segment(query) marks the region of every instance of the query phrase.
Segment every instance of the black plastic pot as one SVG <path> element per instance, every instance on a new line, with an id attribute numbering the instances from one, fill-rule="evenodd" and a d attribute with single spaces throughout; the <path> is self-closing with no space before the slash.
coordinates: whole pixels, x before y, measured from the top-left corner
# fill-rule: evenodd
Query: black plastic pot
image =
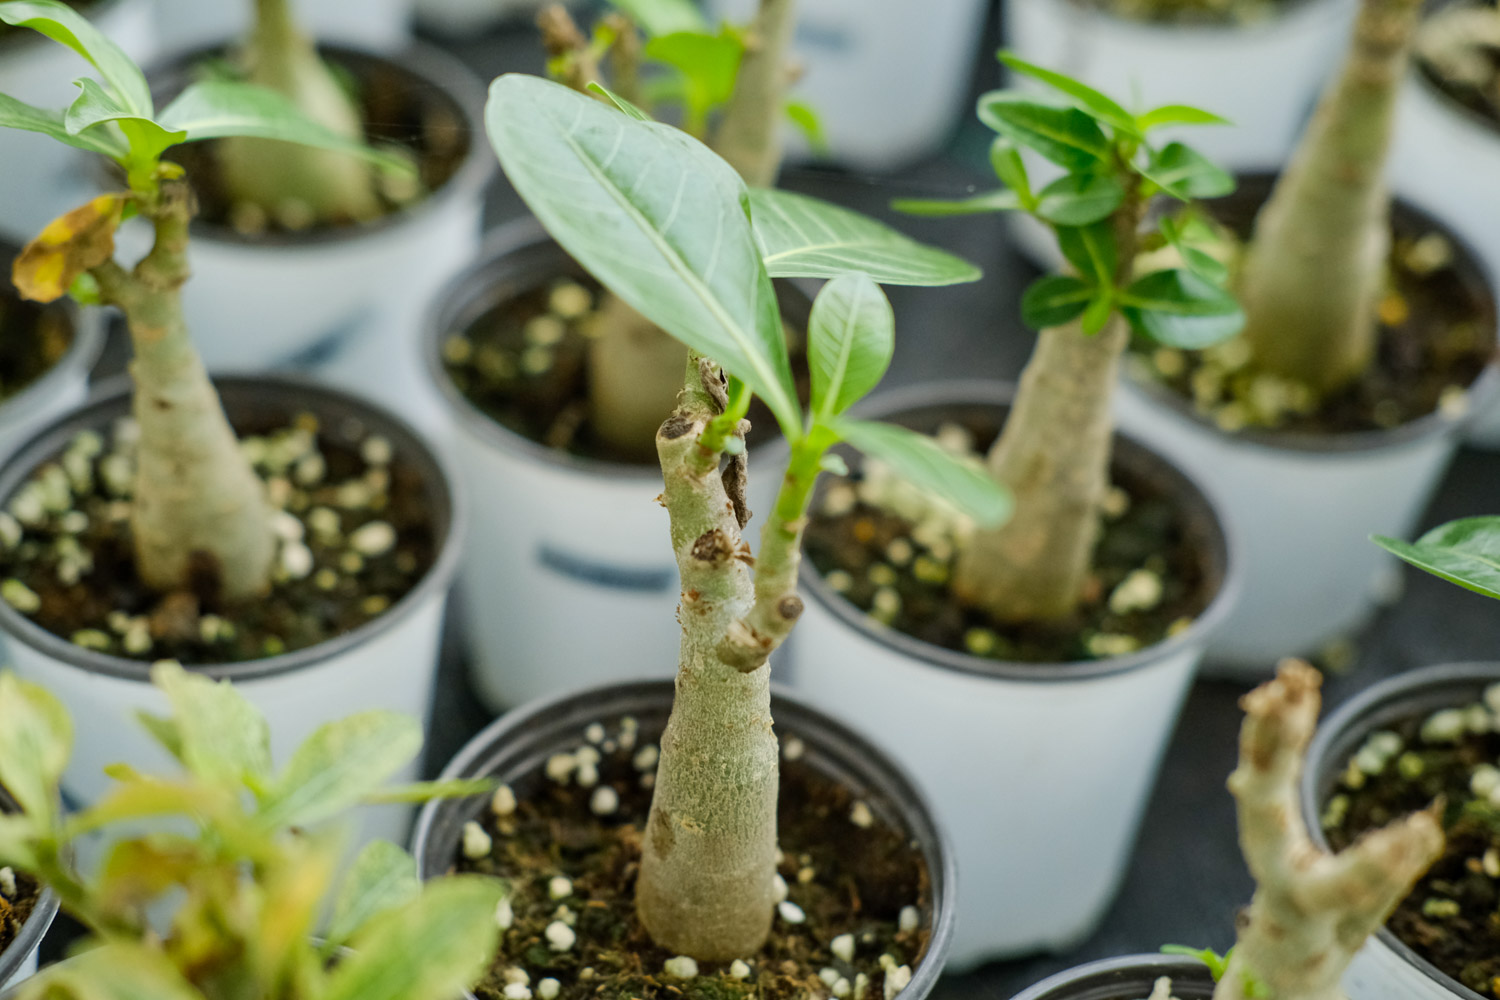
<path id="1" fill-rule="evenodd" d="M 1474 662 L 1434 666 L 1395 676 L 1371 687 L 1341 705 L 1323 721 L 1309 747 L 1301 784 L 1302 816 L 1315 844 L 1326 851 L 1329 847 L 1319 819 L 1349 761 L 1372 732 L 1446 708 L 1459 707 L 1479 702 L 1486 688 L 1500 682 L 1500 662 Z M 1344 982 L 1353 996 L 1372 998 L 1396 997 L 1427 998 L 1461 997 L 1465 1000 L 1486 1000 L 1483 996 L 1460 983 L 1417 954 L 1386 927 L 1381 927 L 1367 942 Z M 1350 977 L 1381 983 L 1378 989 L 1368 994 L 1355 993 Z"/>
<path id="2" fill-rule="evenodd" d="M 0 953 L 0 990 L 10 984 L 37 951 L 43 938 L 56 917 L 59 907 L 59 900 L 51 888 L 44 888 L 30 915 L 9 947 Z M 0 813 L 15 813 L 20 809 L 9 794 L 0 788 Z"/>
<path id="3" fill-rule="evenodd" d="M 1180 1000 L 1211 1000 L 1215 985 L 1206 965 L 1191 958 L 1144 954 L 1097 961 L 1054 975 L 1017 995 L 1013 1000 L 1147 1000 L 1159 978 L 1166 977 L 1172 979 L 1173 996 Z"/>
<path id="4" fill-rule="evenodd" d="M 901 995 L 906 1000 L 921 1000 L 931 991 L 941 972 L 953 931 L 956 872 L 945 837 L 915 784 L 874 745 L 786 691 L 773 689 L 772 708 L 777 734 L 796 734 L 806 745 L 804 761 L 825 776 L 856 790 L 879 818 L 910 834 L 914 849 L 921 852 L 931 878 L 931 935 L 927 951 Z M 594 722 L 629 715 L 639 720 L 642 741 L 656 741 L 666 723 L 675 687 L 671 680 L 612 685 L 565 695 L 513 710 L 476 735 L 442 772 L 443 779 L 489 777 L 507 782 L 521 799 L 545 786 L 544 764 L 551 755 L 576 748 L 586 727 Z M 465 823 L 486 813 L 487 797 L 428 802 L 418 819 L 412 847 L 423 879 L 442 874 L 452 868 Z"/>

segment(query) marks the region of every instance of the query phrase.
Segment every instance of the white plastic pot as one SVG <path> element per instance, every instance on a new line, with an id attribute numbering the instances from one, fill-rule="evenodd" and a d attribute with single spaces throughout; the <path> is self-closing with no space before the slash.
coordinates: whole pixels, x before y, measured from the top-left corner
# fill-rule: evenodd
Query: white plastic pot
<path id="1" fill-rule="evenodd" d="M 873 622 L 829 587 L 805 562 L 800 585 L 807 607 L 788 646 L 789 682 L 815 705 L 849 719 L 915 774 L 951 835 L 959 867 L 958 924 L 948 969 L 963 970 L 989 960 L 1040 950 L 1065 951 L 1085 938 L 1101 919 L 1118 889 L 1168 739 L 1206 643 L 1228 613 L 1236 587 L 1225 536 L 1209 503 L 1186 477 L 1127 437 L 1116 440 L 1116 469 L 1174 497 L 1203 555 L 1205 577 L 1217 591 L 1190 629 L 1133 655 L 1065 664 L 1005 663 L 938 648 Z M 927 431 L 960 414 L 997 425 L 1011 389 L 995 383 L 962 382 L 913 388 L 886 395 L 866 413 Z"/>
<path id="2" fill-rule="evenodd" d="M 533 221 L 526 220 L 497 231 L 479 260 L 442 291 L 425 326 L 424 351 L 427 376 L 443 398 L 453 449 L 467 496 L 482 516 L 476 518 L 458 593 L 466 624 L 472 679 L 479 698 L 497 712 L 541 697 L 612 681 L 670 677 L 676 672 L 680 634 L 675 618 L 680 590 L 667 513 L 657 500 L 663 488 L 659 467 L 588 459 L 553 449 L 509 430 L 475 407 L 449 379 L 440 353 L 445 339 L 512 298 L 568 273 L 582 278 L 583 272 Z M 808 303 L 783 290 L 783 312 L 805 322 Z M 752 483 L 776 482 L 756 448 L 751 457 Z M 759 495 L 751 495 L 751 509 L 769 509 Z"/>
<path id="3" fill-rule="evenodd" d="M 266 659 L 193 668 L 197 673 L 230 681 L 265 714 L 269 722 L 273 757 L 278 764 L 319 725 L 367 709 L 400 711 L 427 724 L 434 684 L 445 599 L 463 545 L 464 509 L 447 468 L 404 422 L 354 397 L 300 379 L 230 378 L 216 382 L 227 411 L 236 420 L 255 425 L 305 410 L 317 415 L 326 435 L 379 433 L 393 443 L 397 463 L 410 464 L 426 486 L 435 536 L 435 561 L 422 580 L 382 616 L 344 635 L 309 648 Z M 76 735 L 73 755 L 63 780 L 63 793 L 70 807 L 94 803 L 111 785 L 102 768 L 121 760 L 146 773 L 171 773 L 177 766 L 138 723 L 136 710 L 168 714 L 166 699 L 149 682 L 149 663 L 89 651 L 49 632 L 0 601 L 0 625 L 16 673 L 51 690 L 70 711 Z M 83 408 L 36 436 L 0 472 L 0 497 L 9 497 L 37 465 L 62 450 L 80 429 L 104 427 L 129 411 L 127 387 L 117 384 Z M 363 810 L 360 836 L 403 840 L 412 811 L 406 806 Z M 403 771 L 405 781 L 418 777 L 418 761 Z"/>
<path id="4" fill-rule="evenodd" d="M 1406 79 L 1399 99 L 1395 141 L 1391 154 L 1389 173 L 1393 191 L 1431 214 L 1467 242 L 1478 255 L 1493 285 L 1500 286 L 1500 200 L 1494 196 L 1494 179 L 1500 176 L 1500 125 L 1460 105 L 1441 91 L 1420 66 L 1414 66 Z M 1488 448 L 1500 448 L 1500 406 L 1493 405 L 1480 414 L 1467 433 L 1469 442 Z"/>
<path id="5" fill-rule="evenodd" d="M 1317 846 L 1328 849 L 1320 821 L 1324 804 L 1334 792 L 1340 774 L 1370 733 L 1412 717 L 1421 717 L 1443 708 L 1458 707 L 1479 702 L 1485 689 L 1500 681 L 1500 662 L 1479 662 L 1434 666 L 1393 677 L 1371 687 L 1338 707 L 1320 726 L 1310 746 L 1301 782 L 1302 816 Z M 1481 995 L 1439 970 L 1396 937 L 1384 926 L 1370 937 L 1351 963 L 1341 982 L 1350 1000 L 1486 1000 Z"/>
<path id="6" fill-rule="evenodd" d="M 379 50 L 398 50 L 410 42 L 413 0 L 292 0 L 292 8 L 299 25 L 311 36 L 321 41 L 338 42 Z M 157 29 L 162 51 L 169 53 L 198 48 L 241 37 L 249 29 L 254 0 L 155 0 Z"/>
<path id="7" fill-rule="evenodd" d="M 1089 963 L 1054 975 L 1016 996 L 1013 1000 L 1140 1000 L 1150 995 L 1157 980 L 1163 977 L 1172 979 L 1172 996 L 1184 1000 L 1211 1000 L 1214 990 L 1214 982 L 1206 966 L 1195 958 L 1165 956 L 1160 954 L 1143 954 L 1106 959 Z"/>
<path id="8" fill-rule="evenodd" d="M 0 458 L 4 457 L 26 440 L 38 428 L 80 404 L 87 396 L 90 371 L 102 348 L 104 340 L 103 317 L 95 310 L 81 310 L 68 299 L 43 307 L 61 313 L 72 330 L 73 339 L 69 350 L 53 367 L 0 406 Z M 12 295 L 9 279 L 11 263 L 17 250 L 0 241 L 0 295 Z"/>
<path id="9" fill-rule="evenodd" d="M 443 36 L 457 39 L 484 32 L 506 21 L 527 19 L 534 16 L 550 0 L 415 0 L 416 19 L 424 30 Z M 578 7 L 577 0 L 565 0 L 564 6 Z"/>
<path id="10" fill-rule="evenodd" d="M 194 223 L 189 255 L 194 278 L 183 289 L 184 310 L 196 344 L 210 370 L 260 370 L 277 367 L 324 367 L 329 378 L 404 411 L 404 388 L 417 382 L 416 322 L 431 295 L 448 276 L 475 253 L 480 241 L 483 189 L 497 164 L 483 137 L 483 86 L 459 61 L 436 49 L 420 45 L 388 57 L 332 46 L 325 48 L 333 61 L 357 72 L 382 64 L 402 70 L 417 92 L 446 111 L 469 144 L 465 160 L 452 177 L 411 208 L 366 226 L 249 238 L 223 227 Z M 358 380 L 339 377 L 340 357 L 368 351 L 378 362 Z M 131 235 L 142 250 L 150 236 L 138 228 Z"/>
<path id="11" fill-rule="evenodd" d="M 0 128 L 0 233 L 22 242 L 31 239 L 48 222 L 86 200 L 93 192 L 89 176 L 88 155 L 45 135 Z M 27 28 L 10 32 L 0 42 L 0 92 L 48 111 L 60 111 L 68 107 L 79 93 L 72 81 L 91 72 L 87 63 L 63 46 Z M 97 27 L 139 63 L 148 59 L 156 52 L 151 0 L 100 0 L 85 11 Z"/>
<path id="12" fill-rule="evenodd" d="M 925 4 L 907 0 L 799 0 L 794 55 L 803 74 L 793 88 L 793 95 L 813 108 L 820 116 L 833 159 L 859 170 L 893 170 L 934 152 L 971 108 L 966 99 L 975 58 L 986 47 L 981 36 L 988 4 L 985 0 L 948 0 Z M 754 17 L 758 0 L 707 0 L 710 17 L 721 17 L 736 23 L 749 23 Z M 792 148 L 805 154 L 805 142 L 793 135 Z"/>
<path id="13" fill-rule="evenodd" d="M 1356 3 L 1351 0 L 1294 0 L 1281 15 L 1257 24 L 1213 26 L 1155 24 L 1123 19 L 1073 0 L 1006 0 L 1001 27 L 1009 47 L 1024 59 L 1083 80 L 1131 106 L 1149 107 L 1177 103 L 1200 107 L 1229 119 L 1233 125 L 1182 129 L 1182 137 L 1201 152 L 1230 169 L 1275 165 L 1284 160 L 1313 106 L 1323 82 L 1347 44 Z"/>
<path id="14" fill-rule="evenodd" d="M 38 966 L 38 952 L 41 942 L 54 920 L 59 908 L 59 900 L 50 888 L 44 888 L 30 915 L 8 947 L 0 955 L 0 991 L 16 986 L 34 974 Z M 9 795 L 0 788 L 0 813 L 18 812 L 18 806 Z"/>

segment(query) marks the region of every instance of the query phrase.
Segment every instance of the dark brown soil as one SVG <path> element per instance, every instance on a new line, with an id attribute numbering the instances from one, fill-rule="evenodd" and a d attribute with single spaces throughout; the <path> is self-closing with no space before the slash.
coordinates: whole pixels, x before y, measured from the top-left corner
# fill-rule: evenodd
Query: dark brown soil
<path id="1" fill-rule="evenodd" d="M 0 402 L 15 395 L 54 367 L 67 353 L 73 344 L 74 330 L 64 311 L 13 298 L 9 292 L 0 292 Z"/>
<path id="2" fill-rule="evenodd" d="M 397 66 L 375 59 L 342 60 L 337 54 L 323 53 L 360 104 L 365 125 L 365 137 L 372 146 L 409 157 L 417 168 L 418 180 L 381 178 L 378 188 L 387 214 L 402 210 L 448 182 L 459 171 L 473 141 L 483 140 L 469 133 L 466 122 L 450 100 Z M 168 157 L 184 166 L 199 198 L 199 220 L 215 226 L 231 228 L 246 236 L 295 231 L 302 228 L 231 203 L 221 189 L 215 141 L 175 146 Z M 229 64 L 215 59 L 212 72 L 230 72 Z M 359 225 L 361 220 L 341 220 L 337 225 Z"/>
<path id="3" fill-rule="evenodd" d="M 1132 20 L 1177 25 L 1202 25 L 1255 24 L 1275 16 L 1299 0 L 1084 0 L 1084 4 L 1103 10 L 1115 16 Z"/>
<path id="4" fill-rule="evenodd" d="M 301 413 L 287 426 L 254 428 L 255 437 L 241 437 L 280 512 L 276 520 L 279 543 L 275 581 L 267 598 L 228 608 L 209 590 L 156 594 L 135 573 L 128 505 L 133 488 L 133 421 L 117 422 L 108 448 L 101 435 L 84 432 L 57 459 L 40 467 L 0 513 L 0 596 L 44 628 L 81 646 L 146 661 L 170 657 L 195 665 L 256 659 L 304 648 L 343 634 L 379 616 L 414 587 L 433 563 L 435 543 L 425 488 L 416 470 L 390 454 L 390 443 L 359 429 L 357 436 L 346 436 L 347 428 L 320 429 L 315 416 Z"/>
<path id="5" fill-rule="evenodd" d="M 29 919 L 41 894 L 42 888 L 35 878 L 23 872 L 12 870 L 17 892 L 11 897 L 0 893 L 0 953 L 8 948 L 16 938 L 25 922 Z"/>
<path id="6" fill-rule="evenodd" d="M 1239 338 L 1202 352 L 1182 352 L 1137 343 L 1133 367 L 1138 375 L 1160 381 L 1194 403 L 1197 411 L 1228 432 L 1258 427 L 1296 434 L 1350 433 L 1391 429 L 1453 406 L 1457 412 L 1467 405 L 1465 390 L 1475 381 L 1495 352 L 1495 305 L 1476 294 L 1474 279 L 1466 279 L 1454 265 L 1457 251 L 1444 235 L 1429 227 L 1403 223 L 1395 228 L 1386 289 L 1378 306 L 1379 344 L 1373 368 L 1356 384 L 1318 400 L 1310 390 L 1259 375 L 1249 364 L 1249 347 Z M 1235 196 L 1207 203 L 1208 209 L 1242 239 L 1251 231 L 1254 214 L 1269 192 L 1269 178 L 1248 178 Z"/>
<path id="7" fill-rule="evenodd" d="M 471 862 L 456 854 L 455 867 L 508 879 L 513 919 L 488 977 L 476 990 L 482 1000 L 506 1000 L 505 987 L 525 977 L 526 995 L 547 999 L 546 979 L 556 980 L 560 1000 L 734 1000 L 753 997 L 768 1000 L 838 996 L 854 1000 L 880 1000 L 887 968 L 914 967 L 925 953 L 930 931 L 930 886 L 923 860 L 904 834 L 888 826 L 848 792 L 797 760 L 783 759 L 779 809 L 780 873 L 788 888 L 788 899 L 806 918 L 797 924 L 778 914 L 769 941 L 759 954 L 744 956 L 744 978 L 734 976 L 734 963 L 700 963 L 696 977 L 678 978 L 665 970 L 672 953 L 653 945 L 635 916 L 633 891 L 654 781 L 655 744 L 636 744 L 630 720 L 616 720 L 600 735 L 597 785 L 561 784 L 537 774 L 514 787 L 520 805 L 507 816 L 486 811 L 484 826 L 493 839 L 489 854 Z M 545 928 L 557 920 L 571 923 L 577 942 L 563 951 L 550 946 Z M 617 795 L 619 808 L 602 818 L 590 806 L 602 787 Z M 830 944 L 841 935 L 851 935 L 852 957 L 838 957 Z M 797 757 L 794 740 L 783 740 L 783 757 Z M 561 897 L 552 884 L 559 875 L 570 881 Z M 901 929 L 902 912 L 907 909 L 908 929 Z"/>
<path id="8" fill-rule="evenodd" d="M 1368 742 L 1350 765 L 1324 812 L 1323 825 L 1330 844 L 1340 850 L 1362 833 L 1441 800 L 1447 841 L 1444 854 L 1397 909 L 1386 925 L 1398 938 L 1450 976 L 1485 996 L 1500 997 L 1500 804 L 1500 796 L 1477 795 L 1470 785 L 1491 780 L 1500 788 L 1500 773 L 1489 779 L 1475 779 L 1475 771 L 1500 763 L 1500 737 L 1493 712 L 1482 704 L 1466 710 L 1486 731 L 1460 728 L 1462 735 L 1452 741 L 1422 738 L 1424 718 L 1410 718 L 1391 728 L 1395 736 L 1380 737 L 1400 750 L 1382 755 Z"/>
<path id="9" fill-rule="evenodd" d="M 1187 540 L 1174 505 L 1142 484 L 1121 481 L 1111 499 L 1125 509 L 1104 521 L 1085 598 L 1074 617 L 1054 623 L 1007 624 L 955 603 L 948 586 L 953 563 L 952 548 L 945 540 L 929 547 L 916 539 L 913 522 L 863 500 L 834 516 L 825 507 L 813 516 L 806 534 L 805 552 L 827 582 L 873 620 L 935 646 L 1007 662 L 1058 663 L 1100 659 L 1148 647 L 1186 628 L 1208 603 L 1200 553 Z M 1119 612 L 1111 609 L 1111 597 L 1132 573 L 1156 582 L 1161 598 L 1147 607 Z"/>
<path id="10" fill-rule="evenodd" d="M 595 333 L 603 291 L 595 281 L 580 273 L 525 292 L 480 316 L 468 329 L 453 333 L 443 347 L 446 370 L 456 386 L 474 406 L 508 429 L 543 445 L 592 459 L 637 464 L 636 457 L 622 455 L 598 439 L 591 426 L 589 400 L 589 343 Z M 806 400 L 808 390 L 802 332 L 788 326 L 788 343 L 800 398 Z M 758 399 L 751 406 L 751 446 L 776 435 L 776 420 Z"/>

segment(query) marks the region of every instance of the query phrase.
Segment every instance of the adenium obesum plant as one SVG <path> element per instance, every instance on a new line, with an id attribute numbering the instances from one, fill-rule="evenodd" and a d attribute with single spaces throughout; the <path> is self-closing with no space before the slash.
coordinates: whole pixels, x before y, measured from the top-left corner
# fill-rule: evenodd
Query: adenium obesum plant
<path id="1" fill-rule="evenodd" d="M 1370 833 L 1336 855 L 1316 848 L 1301 818 L 1299 790 L 1306 750 L 1316 728 L 1320 702 L 1321 675 L 1307 664 L 1291 660 L 1282 662 L 1277 677 L 1241 699 L 1246 716 L 1241 732 L 1239 765 L 1228 781 L 1238 807 L 1240 846 L 1256 883 L 1254 898 L 1240 920 L 1236 944 L 1223 964 L 1211 963 L 1218 980 L 1213 1000 L 1345 1000 L 1339 983 L 1352 958 L 1442 852 L 1444 838 L 1435 809 L 1416 813 Z"/>
<path id="2" fill-rule="evenodd" d="M 930 216 L 1023 210 L 1050 227 L 1073 273 L 1044 277 L 1027 289 L 1022 300 L 1023 320 L 1041 333 L 1003 430 L 988 455 L 988 470 L 1015 495 L 1016 513 L 1003 527 L 975 532 L 959 558 L 952 587 L 958 599 L 1004 622 L 1064 620 L 1077 608 L 1090 568 L 1102 499 L 1107 489 L 1113 433 L 1111 399 L 1120 359 L 1132 333 L 1175 348 L 1202 348 L 1239 332 L 1244 316 L 1225 286 L 1224 266 L 1198 250 L 1183 247 L 1183 267 L 1135 274 L 1147 204 L 1159 192 L 1184 202 L 1232 191 L 1232 178 L 1179 141 L 1155 147 L 1150 134 L 1165 125 L 1218 123 L 1216 116 L 1190 107 L 1166 106 L 1135 115 L 1108 97 L 1066 77 L 1002 53 L 1003 63 L 1051 87 L 1055 101 L 1017 90 L 997 90 L 979 99 L 979 118 L 999 134 L 991 147 L 991 162 L 1005 188 L 959 201 L 900 201 L 897 208 Z M 1033 191 L 1020 151 L 1033 151 L 1065 170 L 1064 177 Z M 1160 224 L 1160 238 L 1180 244 L 1178 227 L 1169 219 Z"/>
<path id="3" fill-rule="evenodd" d="M 255 205 L 270 218 L 307 225 L 371 220 L 383 211 L 377 189 L 377 170 L 368 158 L 342 151 L 247 136 L 228 138 L 215 148 L 226 194 L 237 205 Z M 354 144 L 364 141 L 362 113 L 340 80 L 318 55 L 315 42 L 297 27 L 289 0 L 254 0 L 255 17 L 250 31 L 235 58 L 247 81 L 279 93 L 304 116 Z"/>
<path id="4" fill-rule="evenodd" d="M 18 997 L 57 1000 L 151 997 L 155 1000 L 450 1000 L 481 976 L 498 938 L 493 913 L 504 894 L 500 882 L 470 875 L 419 882 L 415 860 L 394 843 L 370 842 L 337 879 L 345 840 L 328 822 L 361 802 L 390 802 L 475 793 L 474 781 L 381 788 L 421 747 L 418 723 L 395 713 L 369 712 L 324 725 L 277 770 L 271 766 L 267 722 L 230 684 L 194 675 L 165 660 L 151 674 L 172 710 L 167 718 L 142 714 L 142 723 L 183 767 L 178 775 L 146 775 L 116 764 L 113 788 L 91 807 L 69 814 L 60 808 L 58 783 L 70 756 L 73 731 L 64 707 L 43 688 L 0 673 L 0 779 L 23 810 L 0 818 L 0 863 L 33 873 L 56 892 L 66 910 L 90 930 L 90 946 L 25 983 Z M 85 876 L 73 864 L 80 841 L 102 839 L 97 870 Z"/>
<path id="5" fill-rule="evenodd" d="M 1247 318 L 1244 332 L 1256 369 L 1292 380 L 1322 394 L 1338 391 L 1362 376 L 1374 361 L 1377 344 L 1377 306 L 1385 278 L 1389 241 L 1389 196 L 1382 174 L 1392 138 L 1396 97 L 1407 70 L 1414 33 L 1423 4 L 1420 0 L 1362 0 L 1350 49 L 1340 74 L 1332 80 L 1291 160 L 1259 215 L 1235 284 Z"/>
<path id="6" fill-rule="evenodd" d="M 745 29 L 726 25 L 713 29 L 692 0 L 614 0 L 621 13 L 601 21 L 592 38 L 584 37 L 562 6 L 548 7 L 540 17 L 554 78 L 586 94 L 591 85 L 607 85 L 654 116 L 663 105 L 680 108 L 682 126 L 728 160 L 752 188 L 774 185 L 784 155 L 780 128 L 788 108 L 786 93 L 793 77 L 788 53 L 796 20 L 796 0 L 761 0 L 755 21 Z M 620 454 L 650 460 L 654 455 L 654 432 L 676 397 L 685 354 L 682 346 L 614 297 L 601 303 L 597 332 L 589 347 L 591 423 L 598 438 Z M 640 71 L 643 56 L 665 71 L 643 76 Z M 611 71 L 607 80 L 601 71 L 606 58 Z M 808 120 L 806 109 L 799 109 L 799 119 Z M 647 34 L 643 44 L 636 25 Z"/>
<path id="7" fill-rule="evenodd" d="M 930 255 L 891 253 L 889 245 L 829 244 L 818 226 L 787 226 L 781 194 L 750 190 L 731 166 L 691 136 L 647 118 L 622 99 L 621 111 L 548 81 L 510 74 L 493 83 L 486 117 L 491 139 L 512 184 L 559 243 L 614 294 L 689 348 L 677 407 L 655 435 L 681 583 L 681 649 L 674 705 L 665 733 L 636 896 L 642 923 L 659 945 L 701 960 L 727 960 L 752 954 L 763 945 L 772 921 L 779 757 L 771 726 L 768 658 L 787 637 L 803 609 L 795 586 L 808 504 L 820 469 L 841 467 L 829 449 L 841 440 L 884 461 L 905 477 L 950 499 L 983 524 L 999 521 L 1009 506 L 1004 491 L 979 471 L 946 455 L 931 439 L 897 428 L 853 419 L 845 412 L 883 376 L 893 352 L 894 316 L 876 281 L 933 264 Z M 790 463 L 753 560 L 746 544 L 744 420 L 752 395 L 766 402 L 790 448 Z M 813 396 L 808 413 L 798 404 L 771 280 L 774 273 L 830 278 L 815 302 L 807 337 Z"/>
<path id="8" fill-rule="evenodd" d="M 30 130 L 113 160 L 125 171 L 127 190 L 102 195 L 51 223 L 16 259 L 12 278 L 23 297 L 47 303 L 66 295 L 119 308 L 127 319 L 133 351 L 134 415 L 140 426 L 139 455 L 131 517 L 138 575 L 149 586 L 162 592 L 191 587 L 233 604 L 268 590 L 275 547 L 263 486 L 240 449 L 192 342 L 182 314 L 181 289 L 189 274 L 187 251 L 194 198 L 180 167 L 162 158 L 176 144 L 238 136 L 275 139 L 363 157 L 375 154 L 306 118 L 279 95 L 254 85 L 220 80 L 192 84 L 164 110 L 156 111 L 144 75 L 119 48 L 71 8 L 54 0 L 0 0 L 0 22 L 34 29 L 74 51 L 100 76 L 78 79 L 79 95 L 65 113 L 35 108 L 0 93 L 0 126 Z M 138 215 L 154 229 L 152 249 L 131 269 L 116 262 L 114 235 L 120 223 Z"/>

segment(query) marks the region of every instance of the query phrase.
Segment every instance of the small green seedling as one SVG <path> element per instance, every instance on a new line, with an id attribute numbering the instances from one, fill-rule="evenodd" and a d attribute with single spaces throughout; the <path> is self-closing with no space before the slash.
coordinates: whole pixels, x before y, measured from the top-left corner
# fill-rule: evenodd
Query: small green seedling
<path id="1" fill-rule="evenodd" d="M 1003 188 L 959 201 L 904 200 L 896 208 L 931 216 L 1003 211 L 1025 211 L 1051 229 L 1072 273 L 1040 278 L 1022 296 L 1023 321 L 1042 332 L 1003 431 L 988 456 L 990 473 L 1016 494 L 1016 515 L 999 530 L 976 532 L 960 555 L 953 583 L 955 597 L 1003 622 L 1050 621 L 1072 617 L 1082 598 L 1091 563 L 1101 505 L 1108 486 L 1113 430 L 1111 399 L 1120 359 L 1131 334 L 1177 348 L 1203 348 L 1237 333 L 1245 317 L 1225 285 L 1227 270 L 1210 256 L 1184 243 L 1181 229 L 1170 217 L 1162 220 L 1152 238 L 1182 245 L 1182 266 L 1136 274 L 1148 203 L 1159 194 L 1184 203 L 1225 194 L 1233 188 L 1232 177 L 1181 142 L 1153 143 L 1153 132 L 1168 125 L 1212 125 L 1223 120 L 1196 108 L 1172 104 L 1137 114 L 1075 80 L 1002 53 L 1001 62 L 1049 87 L 1047 98 L 1018 90 L 997 90 L 979 99 L 979 118 L 997 133 L 990 157 Z M 1062 177 L 1035 190 L 1021 151 L 1037 154 L 1066 171 Z"/>
<path id="2" fill-rule="evenodd" d="M 1300 818 L 1299 793 L 1307 747 L 1315 731 L 1320 705 L 1321 675 L 1305 663 L 1289 660 L 1280 665 L 1277 676 L 1240 700 L 1246 715 L 1241 731 L 1239 763 L 1228 782 L 1237 804 L 1241 850 L 1257 886 L 1251 904 L 1238 921 L 1237 943 L 1224 956 L 1171 945 L 1162 951 L 1202 958 L 1216 981 L 1213 1000 L 1345 1000 L 1340 981 L 1351 960 L 1442 852 L 1444 839 L 1435 809 L 1412 814 L 1370 833 L 1336 855 L 1316 848 Z"/>
<path id="3" fill-rule="evenodd" d="M 847 411 L 877 385 L 893 356 L 894 313 L 868 267 L 883 273 L 942 264 L 919 253 L 910 261 L 860 237 L 869 230 L 841 215 L 845 229 L 832 233 L 797 222 L 820 217 L 804 200 L 749 189 L 732 166 L 694 138 L 624 107 L 621 111 L 549 81 L 512 75 L 494 81 L 486 113 L 490 137 L 512 184 L 557 242 L 621 300 L 687 346 L 690 353 L 678 407 L 657 430 L 656 441 L 682 586 L 682 648 L 676 697 L 665 735 L 636 894 L 642 922 L 659 945 L 700 960 L 727 960 L 753 954 L 763 945 L 772 920 L 779 749 L 770 728 L 769 657 L 787 637 L 804 608 L 796 588 L 808 504 L 820 470 L 840 467 L 829 449 L 844 440 L 991 525 L 1004 518 L 1010 505 L 1003 489 L 978 470 L 949 457 L 930 439 L 896 427 L 855 419 Z M 765 401 L 791 448 L 790 462 L 754 561 L 745 558 L 745 418 L 752 395 Z M 783 275 L 832 276 L 815 301 L 807 339 L 813 398 L 805 410 L 796 395 L 767 260 Z"/>
<path id="4" fill-rule="evenodd" d="M 134 413 L 141 431 L 131 522 L 138 574 L 147 585 L 161 592 L 205 586 L 227 604 L 250 599 L 268 590 L 275 546 L 264 488 L 238 444 L 189 337 L 182 311 L 181 288 L 189 276 L 188 243 L 194 200 L 180 167 L 163 157 L 178 144 L 233 137 L 278 140 L 370 159 L 394 170 L 404 168 L 306 118 L 282 96 L 255 85 L 222 80 L 196 82 L 158 111 L 141 70 L 88 20 L 57 0 L 2 0 L 0 22 L 38 31 L 74 52 L 98 74 L 76 80 L 80 93 L 65 111 L 44 110 L 0 94 L 0 126 L 30 130 L 113 160 L 124 171 L 127 189 L 102 195 L 50 224 L 14 261 L 13 281 L 24 297 L 48 303 L 70 293 L 80 301 L 117 307 L 125 314 L 133 345 Z M 122 222 L 138 215 L 154 229 L 154 244 L 130 270 L 115 260 L 115 232 Z"/>
<path id="5" fill-rule="evenodd" d="M 267 721 L 234 688 L 163 662 L 153 667 L 152 678 L 171 707 L 167 718 L 142 714 L 141 722 L 183 768 L 177 775 L 147 775 L 121 764 L 110 769 L 116 783 L 95 805 L 71 814 L 59 807 L 59 783 L 70 756 L 73 732 L 65 707 L 43 689 L 8 672 L 0 675 L 0 779 L 23 810 L 0 818 L 0 863 L 34 873 L 57 893 L 65 909 L 91 932 L 88 947 L 25 983 L 20 1000 L 245 1000 L 451 1000 L 483 974 L 498 938 L 493 914 L 505 891 L 498 881 L 469 875 L 419 882 L 415 860 L 396 845 L 376 840 L 362 849 L 342 877 L 336 877 L 345 842 L 329 822 L 360 803 L 406 801 L 483 791 L 473 781 L 382 787 L 421 747 L 418 723 L 395 713 L 368 712 L 320 727 L 277 771 L 271 765 Z M 104 843 L 97 869 L 86 876 L 72 863 L 82 839 Z"/>

